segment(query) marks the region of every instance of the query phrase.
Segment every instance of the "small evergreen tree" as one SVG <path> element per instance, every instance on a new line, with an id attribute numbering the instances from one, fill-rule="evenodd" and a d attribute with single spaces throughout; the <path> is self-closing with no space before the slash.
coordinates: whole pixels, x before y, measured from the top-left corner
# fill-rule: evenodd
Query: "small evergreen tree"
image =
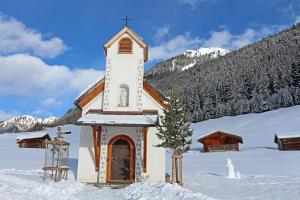
<path id="1" fill-rule="evenodd" d="M 192 132 L 186 111 L 184 106 L 179 98 L 175 89 L 171 89 L 171 96 L 168 103 L 167 107 L 164 111 L 164 116 L 160 116 L 161 124 L 156 125 L 159 131 L 157 134 L 158 138 L 163 142 L 157 146 L 171 149 L 173 155 L 181 155 L 186 152 L 190 149 Z M 176 182 L 178 182 L 178 164 L 176 161 L 175 165 L 176 173 Z"/>

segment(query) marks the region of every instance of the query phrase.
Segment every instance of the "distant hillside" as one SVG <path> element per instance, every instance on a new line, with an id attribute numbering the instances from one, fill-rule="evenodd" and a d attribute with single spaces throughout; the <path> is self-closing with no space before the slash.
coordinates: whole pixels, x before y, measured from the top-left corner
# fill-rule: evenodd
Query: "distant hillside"
<path id="1" fill-rule="evenodd" d="M 59 126 L 67 124 L 75 124 L 77 121 L 81 116 L 81 110 L 79 108 L 75 107 L 70 109 L 62 116 L 63 117 L 57 119 L 52 125 L 53 126 Z"/>
<path id="2" fill-rule="evenodd" d="M 60 126 L 68 124 L 75 124 L 81 115 L 81 110 L 77 108 L 70 108 L 61 118 L 51 117 L 44 119 L 35 117 L 28 115 L 24 115 L 13 117 L 9 119 L 2 121 L 0 121 L 0 134 L 3 133 L 7 132 L 12 133 L 24 132 L 28 132 L 39 131 L 44 129 L 47 127 L 51 127 Z"/>
<path id="3" fill-rule="evenodd" d="M 260 41 L 215 59 L 206 59 L 196 60 L 193 67 L 184 71 L 180 70 L 174 70 L 170 73 L 169 69 L 173 69 L 172 60 L 188 62 L 193 62 L 195 59 L 182 55 L 168 60 L 157 65 L 145 75 L 145 78 L 165 93 L 169 94 L 171 88 L 176 87 L 187 108 L 190 115 L 194 121 L 199 121 L 229 115 L 236 115 L 254 112 L 256 113 L 300 104 L 300 24 L 296 25 L 273 36 L 270 36 Z"/>
<path id="4" fill-rule="evenodd" d="M 50 117 L 45 119 L 40 118 L 36 118 L 32 116 L 26 115 L 20 115 L 22 116 L 13 117 L 7 120 L 0 122 L 0 134 L 2 133 L 9 132 L 13 132 L 18 133 L 16 132 L 33 131 L 37 131 L 41 130 L 45 127 L 51 126 L 51 125 L 58 119 L 54 117 Z"/>

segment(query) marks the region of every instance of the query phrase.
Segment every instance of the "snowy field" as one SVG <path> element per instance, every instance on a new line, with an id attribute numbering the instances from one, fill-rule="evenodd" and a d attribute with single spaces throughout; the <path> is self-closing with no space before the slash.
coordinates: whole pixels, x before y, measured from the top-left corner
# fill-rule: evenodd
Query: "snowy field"
<path id="1" fill-rule="evenodd" d="M 281 152 L 277 150 L 274 140 L 275 133 L 282 134 L 288 132 L 300 131 L 300 106 L 298 106 L 257 114 L 250 114 L 233 117 L 225 117 L 193 124 L 194 132 L 192 150 L 184 155 L 184 188 L 164 183 L 138 183 L 122 189 L 112 189 L 108 188 L 100 189 L 93 186 L 76 182 L 74 178 L 76 174 L 79 137 L 79 128 L 75 126 L 66 126 L 62 128 L 73 132 L 65 138 L 72 143 L 71 150 L 71 173 L 70 180 L 57 183 L 43 181 L 41 168 L 43 163 L 43 150 L 31 149 L 21 149 L 17 147 L 15 138 L 17 134 L 8 134 L 0 135 L 0 199 L 108 199 L 126 199 L 130 200 L 163 199 L 177 200 L 182 199 L 194 199 L 252 200 L 257 199 L 266 200 L 300 200 L 300 151 Z M 244 143 L 240 146 L 241 152 L 205 153 L 200 153 L 201 144 L 196 141 L 197 137 L 216 130 L 227 131 L 242 136 Z M 226 179 L 226 158 L 231 158 L 235 167 L 241 174 L 241 179 Z M 166 153 L 167 165 L 167 171 L 170 171 L 170 155 Z M 47 132 L 53 135 L 56 130 L 48 128 Z"/>

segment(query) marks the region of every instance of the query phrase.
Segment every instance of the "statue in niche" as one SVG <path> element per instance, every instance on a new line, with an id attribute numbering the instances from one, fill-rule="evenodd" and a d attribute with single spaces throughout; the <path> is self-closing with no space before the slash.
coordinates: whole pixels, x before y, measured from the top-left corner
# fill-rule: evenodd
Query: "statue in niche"
<path id="1" fill-rule="evenodd" d="M 121 85 L 120 90 L 120 106 L 123 107 L 127 107 L 128 105 L 128 98 L 129 94 L 127 93 L 129 93 L 128 88 L 126 85 Z"/>

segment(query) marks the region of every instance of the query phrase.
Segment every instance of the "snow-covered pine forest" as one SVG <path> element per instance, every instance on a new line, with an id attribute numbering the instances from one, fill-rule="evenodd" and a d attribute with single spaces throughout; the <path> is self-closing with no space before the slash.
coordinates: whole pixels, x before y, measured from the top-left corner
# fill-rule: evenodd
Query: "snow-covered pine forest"
<path id="1" fill-rule="evenodd" d="M 276 109 L 300 104 L 300 22 L 292 27 L 279 33 L 247 46 L 235 51 L 215 57 L 211 57 L 209 53 L 195 58 L 194 56 L 181 55 L 160 63 L 151 69 L 146 75 L 146 79 L 152 83 L 166 94 L 170 94 L 170 90 L 174 85 L 180 93 L 182 99 L 188 109 L 190 116 L 195 122 L 224 116 L 231 116 L 248 113 L 258 113 Z M 193 66 L 186 70 L 181 69 L 193 63 Z"/>

